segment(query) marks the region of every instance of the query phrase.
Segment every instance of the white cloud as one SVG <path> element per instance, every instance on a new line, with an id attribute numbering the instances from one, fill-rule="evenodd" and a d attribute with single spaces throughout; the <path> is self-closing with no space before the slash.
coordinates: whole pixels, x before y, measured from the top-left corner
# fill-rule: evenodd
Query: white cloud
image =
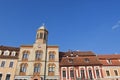
<path id="1" fill-rule="evenodd" d="M 115 24 L 112 28 L 112 30 L 116 29 L 120 27 L 120 21 L 118 21 L 117 24 Z"/>

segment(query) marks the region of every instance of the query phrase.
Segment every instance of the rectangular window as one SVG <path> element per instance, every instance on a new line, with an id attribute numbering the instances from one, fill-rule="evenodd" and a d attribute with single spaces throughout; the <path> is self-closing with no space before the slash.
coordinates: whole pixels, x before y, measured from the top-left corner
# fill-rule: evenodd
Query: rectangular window
<path id="1" fill-rule="evenodd" d="M 70 77 L 73 78 L 74 78 L 74 70 L 70 70 Z"/>
<path id="2" fill-rule="evenodd" d="M 107 76 L 110 76 L 110 74 L 108 70 L 106 72 Z"/>
<path id="3" fill-rule="evenodd" d="M 2 74 L 0 74 L 0 80 L 2 80 Z"/>
<path id="4" fill-rule="evenodd" d="M 117 70 L 114 70 L 115 76 L 118 76 L 118 74 Z"/>
<path id="5" fill-rule="evenodd" d="M 96 74 L 97 78 L 100 78 L 99 70 L 96 70 Z"/>
<path id="6" fill-rule="evenodd" d="M 84 70 L 81 70 L 81 79 L 85 79 L 85 74 Z"/>
<path id="7" fill-rule="evenodd" d="M 13 67 L 13 62 L 10 62 L 9 67 Z"/>
<path id="8" fill-rule="evenodd" d="M 63 77 L 66 77 L 66 71 L 63 71 Z"/>
<path id="9" fill-rule="evenodd" d="M 10 80 L 10 74 L 8 74 L 7 73 L 6 78 L 5 80 Z"/>
<path id="10" fill-rule="evenodd" d="M 1 63 L 1 67 L 4 67 L 5 65 L 5 61 L 2 61 Z"/>

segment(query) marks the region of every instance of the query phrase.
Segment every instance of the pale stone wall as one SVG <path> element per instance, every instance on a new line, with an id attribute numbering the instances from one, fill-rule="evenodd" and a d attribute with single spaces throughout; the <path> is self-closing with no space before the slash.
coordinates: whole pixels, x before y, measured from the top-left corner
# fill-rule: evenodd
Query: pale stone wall
<path id="1" fill-rule="evenodd" d="M 104 79 L 107 80 L 116 80 L 116 79 L 120 80 L 120 66 L 104 66 L 102 67 L 103 75 Z M 106 71 L 107 69 L 110 73 L 110 76 L 107 76 Z M 118 76 L 115 75 L 114 70 L 117 70 L 118 72 Z"/>
<path id="2" fill-rule="evenodd" d="M 5 61 L 5 66 L 4 67 L 0 67 L 0 72 L 2 75 L 2 79 L 0 80 L 5 80 L 7 74 L 10 74 L 10 80 L 14 80 L 15 72 L 17 63 L 17 59 L 12 59 L 14 60 L 10 59 L 0 59 L 0 64 L 1 62 L 1 61 Z M 9 67 L 10 61 L 14 61 L 12 62 L 14 63 L 12 68 Z"/>

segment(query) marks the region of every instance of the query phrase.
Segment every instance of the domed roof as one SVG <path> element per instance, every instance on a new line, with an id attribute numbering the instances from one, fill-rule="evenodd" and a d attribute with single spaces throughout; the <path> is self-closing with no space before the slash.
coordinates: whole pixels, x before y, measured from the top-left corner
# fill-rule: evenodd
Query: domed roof
<path id="1" fill-rule="evenodd" d="M 44 23 L 43 25 L 38 28 L 38 30 L 42 30 L 40 29 L 44 30 L 47 30 L 45 27 Z"/>

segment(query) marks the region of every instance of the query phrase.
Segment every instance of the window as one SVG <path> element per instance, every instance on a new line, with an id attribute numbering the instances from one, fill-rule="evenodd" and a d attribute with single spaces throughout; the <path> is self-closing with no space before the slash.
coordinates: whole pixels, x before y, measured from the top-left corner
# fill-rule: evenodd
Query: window
<path id="1" fill-rule="evenodd" d="M 89 78 L 92 79 L 93 79 L 92 74 L 92 70 L 88 70 L 89 74 Z"/>
<path id="2" fill-rule="evenodd" d="M 22 64 L 20 70 L 20 72 L 26 72 L 26 68 L 27 68 L 26 64 Z"/>
<path id="3" fill-rule="evenodd" d="M 113 64 L 112 63 L 110 59 L 107 59 L 107 63 L 109 64 Z"/>
<path id="4" fill-rule="evenodd" d="M 54 53 L 50 53 L 49 55 L 49 59 L 52 60 L 55 58 Z"/>
<path id="5" fill-rule="evenodd" d="M 73 59 L 69 59 L 68 61 L 69 63 L 73 63 Z"/>
<path id="6" fill-rule="evenodd" d="M 117 70 L 114 70 L 115 76 L 118 76 L 118 74 Z"/>
<path id="7" fill-rule="evenodd" d="M 8 56 L 10 52 L 7 50 L 3 52 L 5 53 L 2 55 Z"/>
<path id="8" fill-rule="evenodd" d="M 13 67 L 13 62 L 10 62 L 9 67 Z"/>
<path id="9" fill-rule="evenodd" d="M 74 70 L 70 70 L 70 77 L 73 78 L 74 78 Z"/>
<path id="10" fill-rule="evenodd" d="M 54 72 L 54 66 L 50 66 L 49 68 L 49 72 Z"/>
<path id="11" fill-rule="evenodd" d="M 6 78 L 5 80 L 10 80 L 10 74 L 8 74 L 7 73 Z"/>
<path id="12" fill-rule="evenodd" d="M 11 54 L 11 56 L 15 56 L 16 54 L 16 52 L 14 50 Z"/>
<path id="13" fill-rule="evenodd" d="M 35 59 L 37 59 L 37 60 L 42 58 L 42 54 L 41 51 L 36 51 L 36 54 Z"/>
<path id="14" fill-rule="evenodd" d="M 23 54 L 22 60 L 23 59 L 24 60 L 28 60 L 28 51 L 24 51 Z"/>
<path id="15" fill-rule="evenodd" d="M 40 64 L 35 64 L 34 67 L 34 72 L 40 72 Z"/>
<path id="16" fill-rule="evenodd" d="M 85 79 L 85 73 L 83 69 L 81 71 L 81 79 Z"/>
<path id="17" fill-rule="evenodd" d="M 98 69 L 97 68 L 96 73 L 97 78 L 100 78 L 100 74 Z"/>
<path id="18" fill-rule="evenodd" d="M 63 71 L 63 77 L 66 77 L 66 71 Z"/>
<path id="19" fill-rule="evenodd" d="M 44 40 L 47 40 L 47 34 L 44 34 Z"/>
<path id="20" fill-rule="evenodd" d="M 2 74 L 0 74 L 0 80 L 2 80 Z"/>
<path id="21" fill-rule="evenodd" d="M 2 61 L 1 63 L 1 67 L 4 67 L 5 65 L 5 61 Z"/>
<path id="22" fill-rule="evenodd" d="M 40 33 L 40 39 L 44 38 L 43 37 L 43 33 Z"/>
<path id="23" fill-rule="evenodd" d="M 86 58 L 83 60 L 88 63 L 90 61 L 88 60 L 90 59 Z"/>
<path id="24" fill-rule="evenodd" d="M 108 70 L 106 72 L 107 76 L 110 76 L 110 74 Z"/>
<path id="25" fill-rule="evenodd" d="M 55 64 L 48 64 L 48 75 L 50 76 L 54 76 L 55 68 Z"/>

